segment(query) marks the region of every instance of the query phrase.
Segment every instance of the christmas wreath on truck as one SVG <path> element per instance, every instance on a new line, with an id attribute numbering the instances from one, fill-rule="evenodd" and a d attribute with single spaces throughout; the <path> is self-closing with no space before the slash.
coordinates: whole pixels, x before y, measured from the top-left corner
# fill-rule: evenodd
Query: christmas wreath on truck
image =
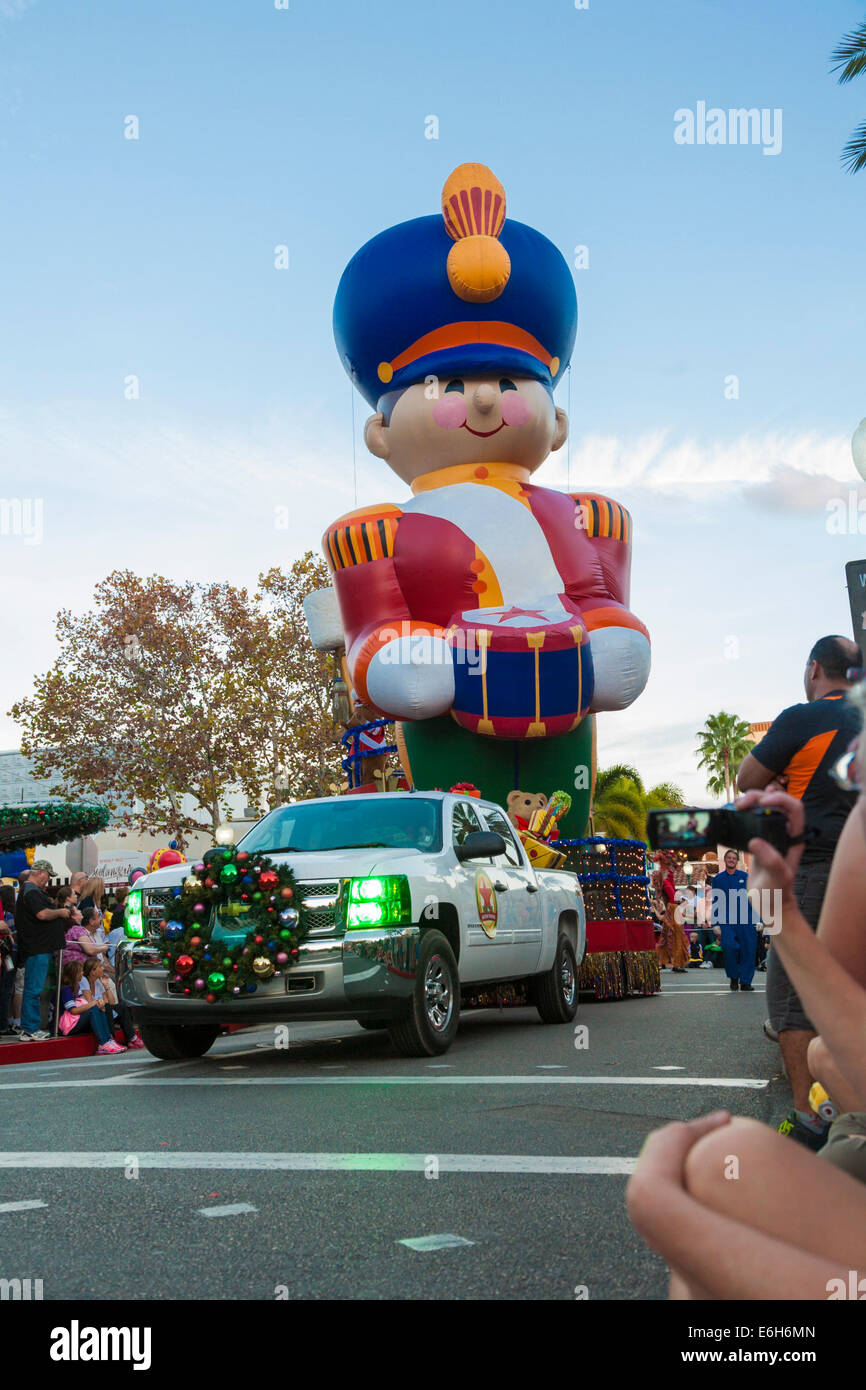
<path id="1" fill-rule="evenodd" d="M 160 925 L 165 948 L 164 963 L 171 973 L 170 988 L 173 992 L 205 998 L 208 1003 L 244 997 L 291 966 L 298 956 L 298 948 L 309 932 L 309 916 L 298 895 L 296 882 L 290 867 L 274 863 L 268 856 L 218 846 L 206 853 L 177 892 L 168 916 Z"/>

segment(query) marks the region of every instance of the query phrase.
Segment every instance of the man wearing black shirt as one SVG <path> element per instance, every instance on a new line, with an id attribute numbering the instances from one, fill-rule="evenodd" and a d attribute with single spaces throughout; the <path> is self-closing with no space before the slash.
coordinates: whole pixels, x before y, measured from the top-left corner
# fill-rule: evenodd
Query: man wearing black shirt
<path id="1" fill-rule="evenodd" d="M 817 928 L 834 850 L 854 801 L 829 774 L 860 733 L 861 721 L 858 712 L 844 697 L 855 682 L 847 677 L 848 670 L 860 666 L 860 653 L 854 642 L 839 635 L 820 639 L 809 654 L 804 679 L 807 702 L 784 709 L 738 770 L 739 791 L 762 789 L 775 782 L 803 803 L 812 837 L 806 844 L 793 887 L 799 908 L 813 929 Z M 815 1033 L 775 951 L 771 950 L 767 975 L 767 994 L 771 1027 L 776 1030 L 794 1101 L 794 1113 L 785 1119 L 779 1129 L 812 1148 L 821 1148 L 827 1127 L 812 1114 L 808 1097 L 811 1081 L 806 1058 L 808 1046 Z"/>
<path id="2" fill-rule="evenodd" d="M 34 864 L 22 889 L 16 906 L 15 921 L 19 955 L 19 961 L 23 960 L 25 971 L 24 989 L 21 1008 L 21 1040 L 42 1040 L 50 1035 L 41 1028 L 40 1001 L 52 955 L 62 949 L 70 917 L 69 908 L 56 908 L 49 896 L 44 892 L 53 871 L 51 864 L 45 860 L 38 860 Z"/>

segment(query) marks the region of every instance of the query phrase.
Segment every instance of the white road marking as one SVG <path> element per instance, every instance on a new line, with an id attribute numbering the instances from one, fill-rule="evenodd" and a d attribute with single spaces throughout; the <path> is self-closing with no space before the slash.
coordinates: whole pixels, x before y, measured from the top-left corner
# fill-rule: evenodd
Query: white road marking
<path id="1" fill-rule="evenodd" d="M 564 1064 L 537 1064 L 537 1070 L 564 1070 Z"/>
<path id="2" fill-rule="evenodd" d="M 396 1242 L 417 1252 L 427 1252 L 447 1248 L 473 1246 L 474 1242 L 457 1235 L 444 1233 L 430 1235 L 422 1237 L 400 1239 Z"/>
<path id="3" fill-rule="evenodd" d="M 258 1209 L 248 1203 L 233 1204 L 201 1209 L 198 1209 L 198 1214 L 211 1218 L 216 1217 L 224 1217 L 244 1214 L 257 1213 Z"/>
<path id="4" fill-rule="evenodd" d="M 668 1072 L 685 1070 L 682 1066 L 669 1065 L 660 1065 L 653 1068 L 655 1070 Z"/>
<path id="5" fill-rule="evenodd" d="M 695 989 L 679 988 L 674 991 L 667 993 L 675 993 L 678 995 L 691 995 L 700 994 L 720 996 L 740 992 L 738 991 L 732 991 L 728 988 L 719 989 Z M 767 990 L 761 989 L 755 989 L 746 992 L 752 992 L 758 995 L 765 994 Z"/>
<path id="6" fill-rule="evenodd" d="M 139 1169 L 205 1171 L 366 1171 L 425 1172 L 429 1164 L 430 1153 L 262 1152 L 173 1152 L 151 1151 L 136 1154 Z M 637 1157 L 540 1155 L 441 1154 L 437 1156 L 439 1172 L 496 1174 L 595 1175 L 619 1175 L 632 1173 Z M 26 1151 L 0 1153 L 0 1169 L 96 1170 L 119 1169 L 126 1166 L 130 1155 L 125 1151 Z M 255 1209 L 245 1204 L 230 1207 L 199 1209 L 205 1214 L 224 1214 Z"/>
<path id="7" fill-rule="evenodd" d="M 91 1079 L 84 1080 L 0 1083 L 0 1091 L 41 1089 L 126 1088 L 137 1092 L 161 1087 L 240 1086 L 249 1087 L 272 1086 L 509 1086 L 593 1085 L 606 1086 L 689 1086 L 760 1090 L 768 1086 L 768 1080 L 738 1077 L 705 1077 L 574 1075 L 456 1075 L 452 1077 L 431 1077 L 424 1075 L 378 1075 L 374 1073 L 325 1078 L 308 1076 L 231 1078 L 212 1075 L 190 1078 L 105 1078 L 96 1083 Z"/>
<path id="8" fill-rule="evenodd" d="M 0 1213 L 5 1212 L 17 1212 L 42 1208 L 47 1208 L 48 1204 L 44 1201 L 38 1200 L 23 1200 L 23 1201 L 0 1203 Z"/>

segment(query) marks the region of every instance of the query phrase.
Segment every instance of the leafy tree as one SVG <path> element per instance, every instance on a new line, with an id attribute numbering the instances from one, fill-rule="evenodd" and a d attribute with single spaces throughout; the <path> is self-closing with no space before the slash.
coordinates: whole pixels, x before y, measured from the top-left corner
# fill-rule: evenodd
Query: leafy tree
<path id="1" fill-rule="evenodd" d="M 309 553 L 284 576 L 277 570 L 261 576 L 256 594 L 228 584 L 176 584 L 160 576 L 141 578 L 128 571 L 115 571 L 96 587 L 93 608 L 80 616 L 63 609 L 56 620 L 60 652 L 51 670 L 36 679 L 34 694 L 16 703 L 10 712 L 22 727 L 22 751 L 33 760 L 36 775 L 57 780 L 52 790 L 72 798 L 97 796 L 109 805 L 120 828 L 179 837 L 200 830 L 211 832 L 226 815 L 229 793 L 240 788 L 256 806 L 272 806 L 289 794 L 313 795 L 339 776 L 338 734 L 330 724 L 328 659 L 315 652 L 299 616 L 302 594 L 329 581 L 325 566 Z"/>
<path id="2" fill-rule="evenodd" d="M 831 71 L 839 72 L 838 83 L 843 84 L 866 72 L 866 21 L 856 29 L 844 36 L 831 55 L 832 63 Z M 842 156 L 843 162 L 849 172 L 854 173 L 866 168 L 866 122 L 857 128 L 845 147 Z"/>
<path id="3" fill-rule="evenodd" d="M 750 726 L 738 716 L 721 712 L 708 717 L 703 728 L 698 732 L 698 767 L 705 769 L 707 790 L 713 795 L 724 796 L 727 802 L 733 798 L 734 780 L 741 763 L 754 746 L 750 733 Z"/>

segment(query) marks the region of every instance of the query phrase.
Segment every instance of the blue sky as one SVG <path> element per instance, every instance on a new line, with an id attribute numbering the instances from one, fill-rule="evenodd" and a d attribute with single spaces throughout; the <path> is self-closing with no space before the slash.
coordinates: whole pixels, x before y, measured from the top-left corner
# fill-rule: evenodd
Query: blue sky
<path id="1" fill-rule="evenodd" d="M 331 340 L 330 311 L 341 269 L 364 240 L 395 221 L 437 210 L 443 179 L 462 160 L 488 162 L 506 186 L 510 215 L 541 228 L 565 253 L 586 244 L 590 268 L 574 271 L 581 313 L 571 379 L 557 394 L 571 415 L 570 480 L 623 500 L 635 516 L 633 605 L 655 636 L 654 674 L 640 702 L 600 725 L 601 757 L 633 760 L 651 778 L 674 777 L 695 797 L 703 790 L 689 753 L 704 715 L 721 707 L 761 720 L 797 698 L 805 653 L 817 635 L 849 627 L 843 563 L 866 554 L 866 537 L 828 534 L 826 502 L 858 486 L 847 441 L 865 412 L 863 247 L 866 177 L 844 174 L 838 154 L 866 110 L 866 79 L 841 89 L 828 71 L 831 47 L 866 16 L 866 3 L 717 0 L 594 1 L 578 12 L 572 0 L 441 0 L 434 8 L 380 0 L 292 0 L 286 12 L 267 0 L 129 1 L 0 0 L 0 304 L 0 435 L 4 496 L 44 499 L 44 543 L 3 535 L 3 711 L 54 658 L 53 615 L 63 603 L 80 608 L 109 568 L 244 581 L 317 545 L 324 526 L 354 502 L 351 393 Z M 782 109 L 782 152 L 771 157 L 755 146 L 677 146 L 673 112 L 697 104 Z M 403 485 L 363 450 L 364 403 L 355 399 L 358 502 L 403 497 Z M 535 477 L 562 486 L 570 470 L 563 453 Z M 274 269 L 274 246 L 289 246 L 289 270 Z M 275 507 L 290 505 L 290 529 L 275 529 Z M 124 399 L 124 379 L 136 375 L 141 398 Z M 138 117 L 140 139 L 124 139 L 124 119 Z M 738 376 L 739 399 L 725 399 L 725 377 Z M 438 116 L 439 139 L 424 139 L 427 116 Z M 14 747 L 17 731 L 6 719 L 0 742 Z"/>

